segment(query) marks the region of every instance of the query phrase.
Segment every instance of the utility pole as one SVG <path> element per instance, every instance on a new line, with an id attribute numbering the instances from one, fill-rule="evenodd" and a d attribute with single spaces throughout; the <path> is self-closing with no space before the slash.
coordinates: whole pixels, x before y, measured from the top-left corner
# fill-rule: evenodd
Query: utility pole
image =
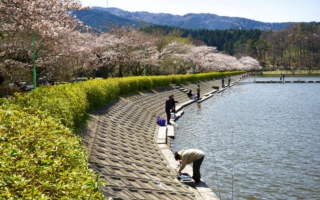
<path id="1" fill-rule="evenodd" d="M 174 74 L 176 74 L 176 69 L 177 61 L 174 61 Z"/>
<path id="2" fill-rule="evenodd" d="M 36 50 L 35 35 L 33 30 L 32 35 L 32 46 L 33 50 L 32 54 L 33 68 L 33 79 L 34 89 L 36 89 L 36 65 L 35 58 L 36 60 Z"/>
<path id="3" fill-rule="evenodd" d="M 145 46 L 143 46 L 144 48 L 144 76 L 146 76 L 146 53 Z"/>
<path id="4" fill-rule="evenodd" d="M 193 60 L 191 60 L 192 64 L 192 68 L 193 74 L 195 74 L 194 67 Z"/>

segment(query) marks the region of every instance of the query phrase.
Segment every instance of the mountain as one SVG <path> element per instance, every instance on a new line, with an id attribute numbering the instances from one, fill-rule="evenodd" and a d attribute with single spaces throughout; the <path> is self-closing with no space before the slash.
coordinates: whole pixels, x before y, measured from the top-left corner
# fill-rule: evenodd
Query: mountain
<path id="1" fill-rule="evenodd" d="M 203 14 L 192 14 L 192 13 L 181 16 L 182 15 L 175 15 L 164 13 L 135 12 L 131 12 L 122 10 L 117 8 L 113 8 L 93 7 L 93 11 L 94 10 L 106 11 L 112 14 L 122 18 L 134 21 L 142 21 L 151 24 L 165 25 L 182 28 L 191 29 L 206 29 L 213 30 L 218 29 L 222 30 L 231 29 L 239 29 L 239 28 L 248 30 L 250 29 L 271 30 L 279 30 L 291 24 L 295 24 L 293 22 L 275 23 L 266 23 L 248 19 L 244 18 L 220 16 L 213 14 L 201 13 Z"/>
<path id="2" fill-rule="evenodd" d="M 72 15 L 74 15 L 81 21 L 86 25 L 90 26 L 95 32 L 104 32 L 108 31 L 110 27 L 128 26 L 132 26 L 136 28 L 140 28 L 140 22 L 111 14 L 110 12 L 107 12 L 100 9 L 93 9 L 89 10 L 85 10 L 77 11 L 72 12 Z"/>

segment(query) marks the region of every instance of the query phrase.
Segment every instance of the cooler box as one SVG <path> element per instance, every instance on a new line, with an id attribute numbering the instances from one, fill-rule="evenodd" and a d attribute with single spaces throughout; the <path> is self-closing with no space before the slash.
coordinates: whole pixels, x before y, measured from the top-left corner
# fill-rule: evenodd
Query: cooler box
<path id="1" fill-rule="evenodd" d="M 187 173 L 181 173 L 181 175 L 177 177 L 178 179 L 179 180 L 183 183 L 187 185 L 195 188 L 195 183 L 191 176 Z"/>

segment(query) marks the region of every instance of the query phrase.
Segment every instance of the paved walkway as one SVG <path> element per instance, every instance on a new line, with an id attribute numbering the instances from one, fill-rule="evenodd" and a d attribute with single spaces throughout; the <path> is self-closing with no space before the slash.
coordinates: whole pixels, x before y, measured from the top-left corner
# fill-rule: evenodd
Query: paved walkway
<path id="1" fill-rule="evenodd" d="M 178 117 L 182 116 L 184 111 L 183 108 L 197 101 L 189 99 L 184 91 L 179 90 L 177 86 L 141 92 L 139 94 L 123 97 L 111 104 L 91 115 L 91 119 L 84 135 L 84 143 L 87 147 L 89 154 L 89 167 L 93 169 L 96 173 L 101 173 L 101 178 L 107 182 L 107 185 L 100 187 L 106 198 L 111 197 L 115 199 L 214 199 L 218 199 L 205 183 L 197 184 L 195 188 L 182 183 L 176 178 L 176 172 L 177 162 L 173 159 L 173 154 L 168 145 L 168 137 L 174 137 L 174 130 L 173 126 L 159 127 L 156 122 L 156 115 L 165 116 L 164 103 L 170 94 L 174 94 L 176 100 L 182 103 L 177 104 Z M 200 102 L 209 98 L 216 92 L 222 91 L 211 87 L 221 85 L 221 80 L 210 81 L 200 82 L 202 98 Z M 187 84 L 182 87 L 187 90 L 195 88 L 197 84 Z M 185 171 L 192 175 L 192 168 L 188 166 Z"/>

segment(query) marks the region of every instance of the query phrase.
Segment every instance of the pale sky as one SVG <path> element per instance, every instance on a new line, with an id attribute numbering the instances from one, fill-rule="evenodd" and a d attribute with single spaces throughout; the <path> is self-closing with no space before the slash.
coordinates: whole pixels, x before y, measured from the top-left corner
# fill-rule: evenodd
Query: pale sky
<path id="1" fill-rule="evenodd" d="M 93 6 L 108 7 L 114 7 L 128 11 L 145 11 L 153 13 L 168 13 L 178 15 L 183 15 L 189 13 L 207 13 L 216 14 L 220 16 L 241 17 L 258 21 L 267 22 L 308 22 L 313 21 L 320 22 L 320 0 L 81 0 L 82 4 L 86 6 Z"/>

